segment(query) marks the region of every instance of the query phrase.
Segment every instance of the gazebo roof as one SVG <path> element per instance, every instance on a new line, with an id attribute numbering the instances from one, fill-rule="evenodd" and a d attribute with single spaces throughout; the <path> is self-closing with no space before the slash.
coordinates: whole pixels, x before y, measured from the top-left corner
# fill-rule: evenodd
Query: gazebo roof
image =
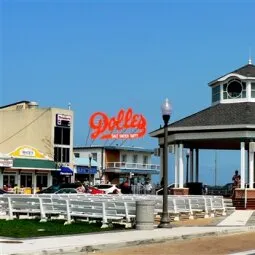
<path id="1" fill-rule="evenodd" d="M 242 103 L 231 103 L 219 104 L 209 107 L 175 122 L 168 125 L 168 128 L 172 129 L 174 133 L 175 132 L 184 128 L 186 130 L 190 130 L 190 131 L 194 130 L 194 127 L 202 129 L 207 129 L 208 131 L 215 128 L 225 130 L 227 126 L 228 129 L 232 128 L 255 125 L 255 102 L 244 102 Z M 163 128 L 161 128 L 151 132 L 150 135 L 153 137 L 159 137 L 163 136 Z"/>
<path id="2" fill-rule="evenodd" d="M 245 77 L 250 77 L 255 78 L 255 65 L 251 64 L 246 64 L 248 65 L 245 65 L 233 71 L 218 78 L 210 82 L 209 81 L 209 85 L 211 85 L 217 82 L 224 77 L 229 75 L 232 74 L 234 75 L 235 74 L 241 75 Z"/>
<path id="3" fill-rule="evenodd" d="M 255 103 L 251 102 L 245 102 L 243 103 L 236 103 L 218 104 L 207 108 L 194 114 L 184 118 L 169 125 L 171 127 L 183 127 L 202 126 L 206 126 L 229 125 L 233 125 L 250 124 L 255 125 Z"/>

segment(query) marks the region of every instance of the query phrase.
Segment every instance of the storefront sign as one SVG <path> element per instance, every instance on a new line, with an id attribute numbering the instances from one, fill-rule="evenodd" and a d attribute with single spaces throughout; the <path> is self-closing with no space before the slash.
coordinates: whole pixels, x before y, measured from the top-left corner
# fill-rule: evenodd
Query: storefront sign
<path id="1" fill-rule="evenodd" d="M 26 146 L 21 146 L 15 149 L 13 152 L 9 153 L 10 156 L 17 157 L 31 158 L 42 159 L 47 159 L 49 158 L 35 148 L 31 146 L 25 145 Z"/>
<path id="2" fill-rule="evenodd" d="M 56 114 L 56 124 L 57 126 L 61 126 L 70 127 L 71 123 L 71 121 L 72 117 L 70 115 L 60 114 Z"/>
<path id="3" fill-rule="evenodd" d="M 13 167 L 13 160 L 11 159 L 1 159 L 0 157 L 0 167 Z"/>
<path id="4" fill-rule="evenodd" d="M 105 139 L 133 139 L 142 137 L 146 134 L 147 122 L 145 118 L 142 114 L 134 114 L 132 109 L 130 108 L 126 111 L 121 109 L 116 117 L 109 118 L 105 113 L 101 112 L 96 112 L 90 116 L 89 124 L 93 131 L 91 135 L 91 139 L 98 139 L 96 138 Z M 129 133 L 123 133 L 127 131 Z"/>
<path id="5" fill-rule="evenodd" d="M 96 174 L 97 172 L 97 167 L 91 167 L 91 168 L 83 166 L 77 166 L 77 168 L 76 166 L 77 174 Z"/>

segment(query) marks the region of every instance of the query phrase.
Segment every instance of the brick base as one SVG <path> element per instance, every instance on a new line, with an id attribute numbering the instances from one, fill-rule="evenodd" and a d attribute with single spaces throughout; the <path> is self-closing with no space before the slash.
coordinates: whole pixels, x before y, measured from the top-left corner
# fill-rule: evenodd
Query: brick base
<path id="1" fill-rule="evenodd" d="M 236 188 L 234 194 L 233 200 L 233 204 L 236 208 L 237 209 L 241 210 L 244 209 L 249 209 L 254 210 L 255 208 L 255 189 L 246 189 L 246 192 L 245 189 Z M 247 200 L 245 202 L 245 191 L 246 193 Z"/>
<path id="2" fill-rule="evenodd" d="M 189 188 L 172 188 L 171 190 L 171 194 L 174 195 L 189 195 Z"/>
<path id="3" fill-rule="evenodd" d="M 255 198 L 255 189 L 246 189 L 246 192 L 245 189 L 237 188 L 236 187 L 234 194 L 234 198 L 236 199 L 245 198 L 245 191 L 247 195 L 247 198 Z"/>

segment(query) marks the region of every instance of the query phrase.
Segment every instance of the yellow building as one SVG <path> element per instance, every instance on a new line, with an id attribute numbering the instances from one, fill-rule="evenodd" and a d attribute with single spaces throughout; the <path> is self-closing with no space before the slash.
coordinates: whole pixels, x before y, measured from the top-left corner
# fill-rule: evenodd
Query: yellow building
<path id="1" fill-rule="evenodd" d="M 32 188 L 34 193 L 37 187 L 45 187 L 49 186 L 54 182 L 70 181 L 72 175 L 73 135 L 73 113 L 70 109 L 48 108 L 40 108 L 36 102 L 22 101 L 0 107 L 0 161 L 0 189 L 4 185 L 12 185 L 16 184 L 20 187 L 25 187 Z M 61 172 L 62 166 L 65 171 Z"/>

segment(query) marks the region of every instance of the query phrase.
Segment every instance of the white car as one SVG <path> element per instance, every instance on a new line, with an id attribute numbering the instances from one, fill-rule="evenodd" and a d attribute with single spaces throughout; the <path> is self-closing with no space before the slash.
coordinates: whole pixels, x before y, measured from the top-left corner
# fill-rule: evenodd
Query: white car
<path id="1" fill-rule="evenodd" d="M 114 184 L 100 184 L 98 185 L 94 185 L 94 187 L 100 190 L 105 191 L 105 194 L 114 193 L 117 189 L 117 193 L 121 193 L 121 189 L 120 189 Z"/>

